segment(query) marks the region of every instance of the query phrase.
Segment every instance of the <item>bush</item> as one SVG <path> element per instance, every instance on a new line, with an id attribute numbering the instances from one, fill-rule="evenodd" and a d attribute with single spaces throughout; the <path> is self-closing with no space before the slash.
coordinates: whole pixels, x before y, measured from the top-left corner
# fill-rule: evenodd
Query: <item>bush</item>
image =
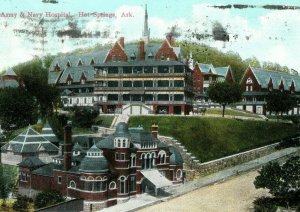
<path id="1" fill-rule="evenodd" d="M 22 212 L 26 212 L 29 211 L 29 205 L 30 199 L 28 197 L 19 195 L 18 194 L 17 199 L 14 203 L 13 205 L 13 209 L 16 211 Z"/>
<path id="2" fill-rule="evenodd" d="M 274 198 L 266 197 L 261 197 L 254 200 L 253 205 L 254 203 L 254 208 L 255 212 L 276 212 L 277 208 L 277 206 L 275 204 L 276 202 Z"/>
<path id="3" fill-rule="evenodd" d="M 34 201 L 34 204 L 35 208 L 41 208 L 49 206 L 65 201 L 65 199 L 60 192 L 56 191 L 44 191 L 37 194 L 37 195 Z"/>
<path id="4" fill-rule="evenodd" d="M 93 108 L 83 108 L 75 107 L 74 110 L 74 112 L 72 116 L 72 121 L 75 127 L 90 128 L 92 124 L 94 124 L 96 118 L 99 114 L 99 111 Z"/>

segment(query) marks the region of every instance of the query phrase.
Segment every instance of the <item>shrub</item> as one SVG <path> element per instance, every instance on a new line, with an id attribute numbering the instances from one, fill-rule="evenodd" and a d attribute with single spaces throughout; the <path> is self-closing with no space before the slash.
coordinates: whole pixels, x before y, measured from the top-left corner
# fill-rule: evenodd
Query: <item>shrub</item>
<path id="1" fill-rule="evenodd" d="M 34 201 L 34 204 L 35 208 L 41 208 L 53 205 L 64 201 L 65 199 L 60 192 L 56 191 L 43 191 L 38 194 L 37 195 Z"/>
<path id="2" fill-rule="evenodd" d="M 277 210 L 277 206 L 275 204 L 276 200 L 275 202 L 274 199 L 269 197 L 261 197 L 254 200 L 253 205 L 254 203 L 254 208 L 255 212 L 275 212 Z"/>
<path id="3" fill-rule="evenodd" d="M 13 209 L 16 211 L 22 212 L 26 212 L 29 211 L 29 203 L 30 199 L 28 197 L 19 195 L 18 194 L 17 199 L 14 203 L 13 205 Z"/>

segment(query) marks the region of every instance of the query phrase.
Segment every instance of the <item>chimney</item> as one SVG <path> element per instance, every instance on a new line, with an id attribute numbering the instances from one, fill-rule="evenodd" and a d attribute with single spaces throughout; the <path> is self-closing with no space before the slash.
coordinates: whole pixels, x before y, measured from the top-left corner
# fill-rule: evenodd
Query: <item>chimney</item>
<path id="1" fill-rule="evenodd" d="M 120 45 L 124 48 L 124 37 L 120 37 L 119 41 Z"/>
<path id="2" fill-rule="evenodd" d="M 64 127 L 64 170 L 67 171 L 71 168 L 71 164 L 72 150 L 72 129 L 71 124 L 72 123 L 68 122 L 67 126 Z"/>
<path id="3" fill-rule="evenodd" d="M 172 38 L 172 35 L 167 35 L 166 38 L 172 47 L 173 45 L 174 47 L 174 42 Z"/>
<path id="4" fill-rule="evenodd" d="M 145 60 L 145 44 L 144 40 L 140 40 L 139 45 L 139 59 L 141 60 Z"/>
<path id="5" fill-rule="evenodd" d="M 154 123 L 153 125 L 152 123 L 151 130 L 151 134 L 154 136 L 152 137 L 158 138 L 158 125 Z"/>

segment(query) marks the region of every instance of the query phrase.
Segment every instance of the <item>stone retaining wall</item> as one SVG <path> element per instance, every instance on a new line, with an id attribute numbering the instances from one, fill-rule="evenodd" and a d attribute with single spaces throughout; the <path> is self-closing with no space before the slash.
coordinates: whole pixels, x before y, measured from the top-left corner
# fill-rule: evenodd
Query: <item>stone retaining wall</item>
<path id="1" fill-rule="evenodd" d="M 277 143 L 273 144 L 259 148 L 244 152 L 236 154 L 226 157 L 211 161 L 203 163 L 200 162 L 197 158 L 187 151 L 183 145 L 175 139 L 171 137 L 163 136 L 158 136 L 159 140 L 167 144 L 170 144 L 178 148 L 183 158 L 184 162 L 184 168 L 186 173 L 186 177 L 188 180 L 208 175 L 224 169 L 244 163 L 269 154 L 275 151 L 275 147 L 279 144 Z"/>

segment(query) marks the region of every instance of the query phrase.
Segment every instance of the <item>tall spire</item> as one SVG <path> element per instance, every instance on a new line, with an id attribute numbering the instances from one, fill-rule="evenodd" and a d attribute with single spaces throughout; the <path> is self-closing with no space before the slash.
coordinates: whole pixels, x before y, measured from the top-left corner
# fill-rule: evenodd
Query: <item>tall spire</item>
<path id="1" fill-rule="evenodd" d="M 142 36 L 144 41 L 146 42 L 144 43 L 149 43 L 150 35 L 150 28 L 148 28 L 148 18 L 147 7 L 147 3 L 145 6 L 145 10 L 144 23 L 144 27 Z"/>

